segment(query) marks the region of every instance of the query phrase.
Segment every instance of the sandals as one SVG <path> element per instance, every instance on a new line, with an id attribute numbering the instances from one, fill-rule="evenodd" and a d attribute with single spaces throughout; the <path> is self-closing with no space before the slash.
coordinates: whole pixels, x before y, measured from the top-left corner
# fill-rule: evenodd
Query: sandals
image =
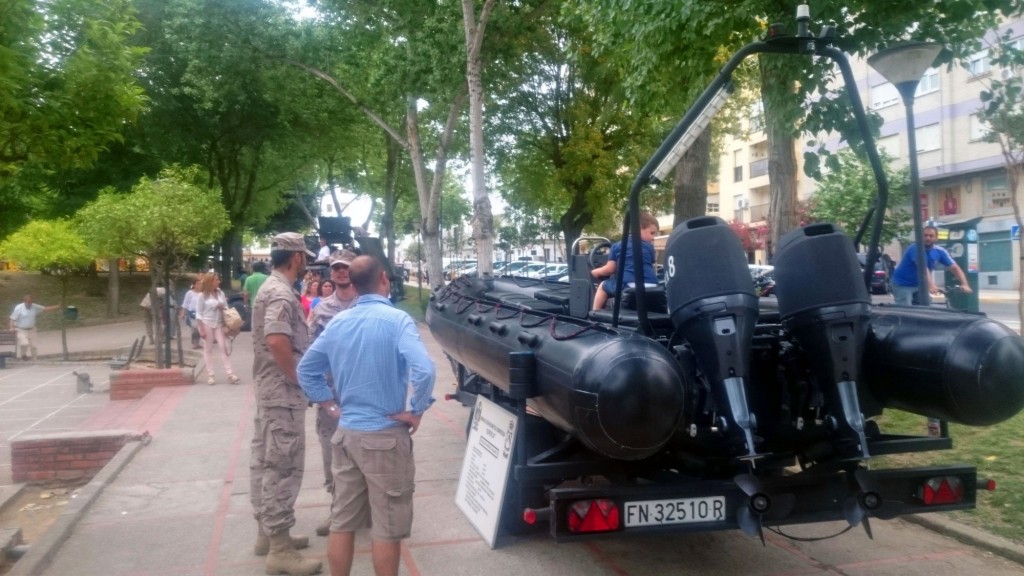
<path id="1" fill-rule="evenodd" d="M 237 375 L 233 374 L 230 374 L 228 378 L 230 384 L 235 385 L 239 384 L 240 383 L 240 379 Z"/>

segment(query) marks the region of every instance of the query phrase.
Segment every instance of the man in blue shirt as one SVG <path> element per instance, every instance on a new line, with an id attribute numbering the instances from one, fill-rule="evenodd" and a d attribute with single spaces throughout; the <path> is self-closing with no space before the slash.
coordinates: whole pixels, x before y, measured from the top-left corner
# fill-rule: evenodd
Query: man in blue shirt
<path id="1" fill-rule="evenodd" d="M 956 275 L 965 294 L 970 294 L 972 290 L 964 272 L 955 262 L 944 248 L 935 245 L 937 238 L 937 231 L 935 227 L 928 226 L 923 229 L 923 234 L 928 272 L 927 277 L 929 293 L 934 294 L 939 293 L 930 273 L 934 269 L 936 262 L 940 263 Z M 916 244 L 909 247 L 894 270 L 893 277 L 893 288 L 895 304 L 908 306 L 912 304 L 913 296 L 918 292 L 918 276 L 916 264 Z"/>
<path id="2" fill-rule="evenodd" d="M 354 307 L 337 314 L 303 357 L 297 368 L 298 380 L 307 397 L 340 421 L 331 442 L 333 446 L 332 469 L 335 485 L 327 558 L 333 575 L 349 575 L 352 566 L 355 530 L 371 525 L 373 563 L 377 576 L 398 574 L 400 541 L 410 535 L 415 471 L 411 437 L 419 426 L 423 413 L 430 407 L 436 371 L 410 315 L 393 307 L 389 300 L 390 282 L 381 261 L 365 254 L 352 260 L 349 270 L 350 279 L 359 296 Z M 407 408 L 408 385 L 412 384 L 412 394 Z M 324 376 L 332 375 L 334 391 Z"/>

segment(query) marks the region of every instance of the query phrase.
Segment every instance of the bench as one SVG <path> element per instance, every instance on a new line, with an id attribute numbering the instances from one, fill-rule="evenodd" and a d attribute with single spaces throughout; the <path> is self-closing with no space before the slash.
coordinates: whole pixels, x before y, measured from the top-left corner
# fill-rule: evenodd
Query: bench
<path id="1" fill-rule="evenodd" d="M 139 357 L 144 347 L 145 337 L 143 337 L 135 340 L 131 347 L 121 347 L 116 355 L 108 361 L 108 366 L 113 370 L 121 370 L 128 369 L 133 361 Z"/>
<path id="2" fill-rule="evenodd" d="M 538 290 L 534 293 L 534 297 L 539 300 L 559 305 L 567 311 L 570 303 L 570 290 L 568 286 L 542 290 Z"/>
<path id="3" fill-rule="evenodd" d="M 6 368 L 6 358 L 13 358 L 16 356 L 16 345 L 17 342 L 16 331 L 10 330 L 0 330 L 0 346 L 12 346 L 15 350 L 7 351 L 0 351 L 0 369 Z"/>
<path id="4" fill-rule="evenodd" d="M 648 311 L 648 322 L 653 330 L 660 332 L 671 332 L 674 328 L 670 315 L 664 313 L 652 312 Z M 635 329 L 640 327 L 638 313 L 634 310 L 620 310 L 618 325 L 621 327 Z M 591 310 L 589 314 L 588 319 L 606 324 L 611 325 L 613 317 L 613 309 Z"/>

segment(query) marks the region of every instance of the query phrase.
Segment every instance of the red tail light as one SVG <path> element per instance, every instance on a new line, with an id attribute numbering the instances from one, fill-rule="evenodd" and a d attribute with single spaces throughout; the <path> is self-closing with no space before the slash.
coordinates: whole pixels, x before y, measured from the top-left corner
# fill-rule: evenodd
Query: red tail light
<path id="1" fill-rule="evenodd" d="M 605 532 L 619 529 L 620 523 L 620 517 L 618 507 L 613 501 L 606 499 L 588 500 L 579 501 L 570 506 L 567 512 L 568 516 L 568 527 L 570 532 L 579 533 Z"/>
<path id="2" fill-rule="evenodd" d="M 954 476 L 946 476 L 932 478 L 926 481 L 918 490 L 918 498 L 922 500 L 926 505 L 938 505 L 960 503 L 964 498 L 964 487 L 961 479 Z"/>
<path id="3" fill-rule="evenodd" d="M 876 270 L 874 273 L 875 276 L 879 277 L 883 277 L 885 276 L 885 272 L 884 271 Z"/>
<path id="4" fill-rule="evenodd" d="M 531 526 L 535 524 L 537 520 L 537 516 L 536 512 L 532 509 L 526 508 L 523 513 L 523 521 L 527 524 Z"/>

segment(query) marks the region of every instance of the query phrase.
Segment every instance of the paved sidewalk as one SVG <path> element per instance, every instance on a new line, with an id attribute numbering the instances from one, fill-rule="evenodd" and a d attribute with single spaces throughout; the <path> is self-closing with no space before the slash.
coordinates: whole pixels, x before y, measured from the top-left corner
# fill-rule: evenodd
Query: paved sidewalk
<path id="1" fill-rule="evenodd" d="M 139 402 L 114 402 L 90 420 L 87 427 L 111 427 L 150 432 L 152 442 L 134 447 L 134 454 L 119 455 L 98 480 L 103 492 L 91 499 L 87 489 L 62 517 L 67 527 L 48 534 L 14 567 L 13 575 L 28 574 L 33 562 L 39 574 L 95 576 L 263 575 L 263 560 L 252 555 L 255 527 L 249 502 L 248 448 L 255 406 L 251 383 L 252 346 L 248 332 L 236 339 L 232 364 L 244 380 L 239 386 L 226 385 L 218 364 L 219 384 L 154 390 Z M 983 558 L 985 553 L 899 521 L 873 523 L 875 542 L 854 534 L 817 544 L 796 544 L 768 534 L 768 548 L 736 531 L 661 538 L 630 538 L 559 545 L 547 535 L 502 540 L 497 550 L 490 550 L 453 503 L 464 447 L 465 408 L 442 397 L 453 388 L 453 376 L 440 349 L 424 327 L 423 337 L 439 369 L 434 404 L 416 435 L 417 484 L 412 538 L 402 543 L 402 576 L 507 576 L 527 574 L 606 575 L 699 574 L 703 576 L 782 573 L 823 574 L 821 557 L 842 573 L 906 574 L 898 566 L 910 564 L 936 575 L 958 573 L 1019 574 L 1020 565 Z M 329 498 L 321 486 L 323 475 L 311 410 L 307 415 L 306 474 L 298 500 L 298 533 L 311 535 L 311 548 L 304 553 L 324 559 L 326 539 L 313 535 L 316 524 L 328 514 Z M 134 323 L 74 330 L 74 341 L 116 347 L 135 338 L 141 326 Z M 354 575 L 372 574 L 369 540 L 365 532 L 358 534 Z M 45 353 L 59 353 L 60 333 L 40 334 Z M 841 531 L 842 525 L 816 527 L 825 535 Z"/>
<path id="2" fill-rule="evenodd" d="M 999 301 L 1018 301 L 1020 298 L 1019 292 L 1015 290 L 1003 290 L 981 289 L 980 288 L 978 296 L 980 301 L 988 301 L 992 302 Z"/>
<path id="3" fill-rule="evenodd" d="M 252 348 L 250 333 L 242 333 L 235 341 L 232 363 L 243 384 L 227 385 L 218 361 L 216 365 L 218 385 L 206 386 L 204 377 L 191 387 L 157 389 L 135 403 L 111 402 L 108 408 L 88 421 L 89 429 L 112 428 L 148 431 L 153 438 L 109 484 L 53 556 L 44 574 L 107 575 L 226 575 L 263 573 L 263 559 L 252 555 L 255 527 L 249 502 L 249 444 L 255 407 L 251 382 Z M 418 560 L 421 550 L 443 544 L 469 547 L 484 555 L 487 548 L 452 503 L 464 446 L 463 432 L 467 409 L 441 398 L 453 381 L 446 363 L 438 362 L 437 403 L 416 435 L 417 479 L 415 531 L 403 550 L 404 574 L 418 574 L 418 566 L 447 561 L 441 558 Z M 311 535 L 309 554 L 324 557 L 326 539 L 314 536 L 314 528 L 329 512 L 329 499 L 324 489 L 319 447 L 315 439 L 313 411 L 307 413 L 306 473 L 298 501 L 298 533 Z M 71 330 L 68 343 L 83 341 L 117 348 L 142 328 L 133 323 Z M 354 574 L 371 573 L 368 536 L 359 535 Z M 60 332 L 40 334 L 40 355 L 60 353 Z M 428 333 L 425 338 L 435 358 L 443 357 Z"/>

